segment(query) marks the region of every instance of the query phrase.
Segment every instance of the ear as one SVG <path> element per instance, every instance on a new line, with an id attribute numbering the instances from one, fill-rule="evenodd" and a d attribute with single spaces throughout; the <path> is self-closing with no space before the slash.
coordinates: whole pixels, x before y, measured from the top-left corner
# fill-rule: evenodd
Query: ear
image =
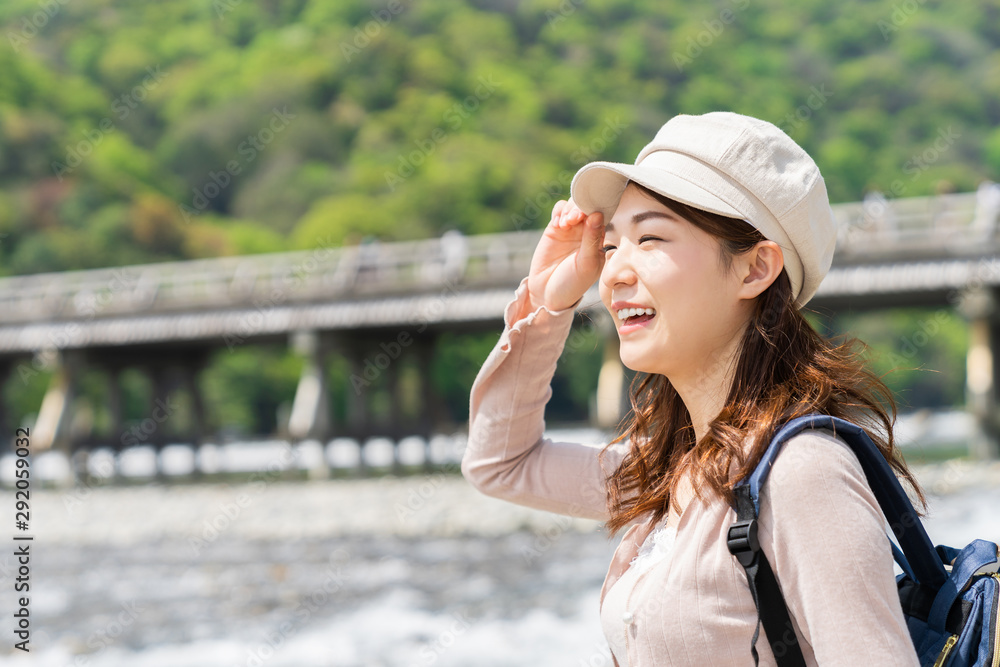
<path id="1" fill-rule="evenodd" d="M 737 257 L 738 276 L 742 282 L 739 286 L 737 296 L 743 299 L 752 299 L 757 297 L 771 285 L 778 276 L 783 268 L 783 254 L 779 245 L 775 241 L 765 240 L 757 243 L 755 247 Z"/>

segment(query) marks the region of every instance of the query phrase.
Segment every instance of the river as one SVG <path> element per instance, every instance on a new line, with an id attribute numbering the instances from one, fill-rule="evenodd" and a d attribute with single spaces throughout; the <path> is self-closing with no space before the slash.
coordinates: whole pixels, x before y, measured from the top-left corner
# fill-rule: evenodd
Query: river
<path id="1" fill-rule="evenodd" d="M 480 495 L 453 471 L 398 477 L 289 481 L 276 474 L 246 474 L 227 483 L 106 485 L 41 489 L 33 492 L 32 597 L 31 656 L 11 649 L 14 561 L 11 548 L 0 554 L 0 618 L 8 619 L 0 660 L 10 666 L 188 667 L 283 666 L 309 667 L 514 666 L 580 667 L 612 664 L 597 619 L 599 589 L 615 545 L 598 524 L 526 509 Z M 915 468 L 932 499 L 927 529 L 935 543 L 963 544 L 975 536 L 1000 541 L 1000 465 L 953 460 Z M 4 513 L 13 513 L 11 491 L 0 493 Z"/>

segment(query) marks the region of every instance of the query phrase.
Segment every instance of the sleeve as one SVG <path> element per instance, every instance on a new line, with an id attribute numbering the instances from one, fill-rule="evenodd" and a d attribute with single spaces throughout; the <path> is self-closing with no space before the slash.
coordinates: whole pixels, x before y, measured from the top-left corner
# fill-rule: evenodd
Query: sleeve
<path id="1" fill-rule="evenodd" d="M 761 547 L 772 565 L 799 637 L 813 649 L 817 664 L 827 667 L 843 665 L 920 666 L 903 616 L 897 590 L 885 518 L 873 494 L 856 455 L 845 442 L 826 431 L 810 431 L 794 437 L 781 449 L 762 492 L 759 523 Z"/>
<path id="2" fill-rule="evenodd" d="M 481 368 L 471 390 L 469 436 L 462 463 L 464 477 L 484 494 L 534 508 L 577 517 L 608 520 L 605 478 L 615 469 L 627 450 L 621 442 L 613 445 L 606 454 L 603 468 L 599 456 L 603 446 L 553 441 L 544 437 L 544 409 L 552 393 L 550 383 L 574 317 L 573 307 L 554 312 L 542 306 L 515 321 L 515 317 L 529 308 L 526 277 L 515 291 L 515 298 L 504 308 L 505 327 L 498 341 Z"/>

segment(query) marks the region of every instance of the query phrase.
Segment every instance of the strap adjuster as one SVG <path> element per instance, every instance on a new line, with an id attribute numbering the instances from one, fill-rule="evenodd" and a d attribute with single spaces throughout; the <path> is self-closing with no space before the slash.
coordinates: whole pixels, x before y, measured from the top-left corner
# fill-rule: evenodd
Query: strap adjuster
<path id="1" fill-rule="evenodd" d="M 729 529 L 727 539 L 727 545 L 730 551 L 744 567 L 750 566 L 756 558 L 756 554 L 760 549 L 758 537 L 758 529 L 756 519 L 752 519 L 748 521 L 739 521 L 732 524 Z"/>

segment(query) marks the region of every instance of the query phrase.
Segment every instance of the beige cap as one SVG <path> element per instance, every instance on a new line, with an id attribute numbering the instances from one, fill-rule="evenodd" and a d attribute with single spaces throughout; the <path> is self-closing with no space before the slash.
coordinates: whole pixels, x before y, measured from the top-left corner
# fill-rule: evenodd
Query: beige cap
<path id="1" fill-rule="evenodd" d="M 583 166 L 572 179 L 571 197 L 586 214 L 600 210 L 610 222 L 628 181 L 633 181 L 670 198 L 702 210 L 745 220 L 783 249 L 784 263 L 798 307 L 803 306 L 815 293 L 831 265 L 836 239 L 836 226 L 823 179 L 813 159 L 784 132 L 769 122 L 729 112 L 713 112 L 702 115 L 678 115 L 668 121 L 638 156 L 634 165 L 598 161 Z"/>

